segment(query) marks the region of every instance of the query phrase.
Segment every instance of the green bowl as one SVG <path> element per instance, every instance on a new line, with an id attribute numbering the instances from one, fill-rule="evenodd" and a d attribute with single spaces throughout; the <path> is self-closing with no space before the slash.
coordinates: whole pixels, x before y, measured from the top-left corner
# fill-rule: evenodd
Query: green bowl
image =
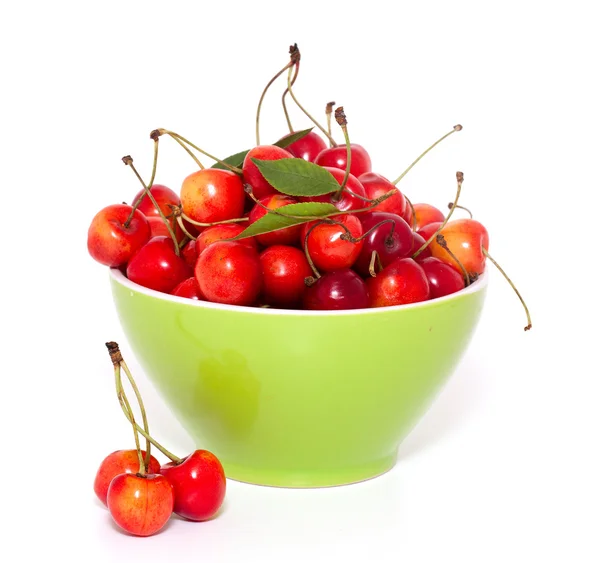
<path id="1" fill-rule="evenodd" d="M 123 330 L 137 359 L 178 420 L 194 439 L 197 447 L 210 450 L 222 461 L 227 477 L 244 482 L 283 487 L 324 487 L 358 482 L 382 474 L 395 465 L 398 446 L 426 411 L 457 365 L 469 343 L 481 313 L 488 281 L 485 274 L 469 287 L 453 295 L 413 305 L 347 311 L 325 312 L 282 310 L 221 305 L 176 297 L 150 290 L 129 281 L 118 269 L 110 270 L 113 297 Z"/>

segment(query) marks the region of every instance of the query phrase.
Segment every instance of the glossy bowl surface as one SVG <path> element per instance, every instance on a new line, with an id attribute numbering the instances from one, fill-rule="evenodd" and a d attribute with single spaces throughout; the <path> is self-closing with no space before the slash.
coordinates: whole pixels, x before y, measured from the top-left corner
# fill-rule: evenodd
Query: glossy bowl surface
<path id="1" fill-rule="evenodd" d="M 418 304 L 385 308 L 330 312 L 282 310 L 231 306 L 189 300 L 149 290 L 127 280 L 119 270 L 111 269 L 110 276 L 114 302 L 127 339 L 140 364 L 183 427 L 190 433 L 199 448 L 211 450 L 222 461 L 227 477 L 246 482 L 274 486 L 297 487 L 333 486 L 360 481 L 382 474 L 395 465 L 398 446 L 421 417 L 458 364 L 477 325 L 485 299 L 487 283 L 486 273 L 469 287 L 453 295 Z"/>

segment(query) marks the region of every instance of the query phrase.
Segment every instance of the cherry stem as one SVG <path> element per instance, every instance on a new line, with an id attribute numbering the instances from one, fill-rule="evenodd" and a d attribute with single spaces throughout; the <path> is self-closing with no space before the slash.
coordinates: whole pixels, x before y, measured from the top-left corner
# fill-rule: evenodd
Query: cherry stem
<path id="1" fill-rule="evenodd" d="M 335 106 L 335 101 L 331 101 L 326 104 L 326 111 L 327 127 L 330 140 L 331 138 L 331 132 L 332 134 L 331 125 L 331 116 L 333 109 L 334 104 Z M 330 141 L 330 147 L 331 147 L 335 146 Z"/>
<path id="2" fill-rule="evenodd" d="M 482 245 L 482 253 L 489 259 L 505 278 L 513 289 L 521 302 L 525 310 L 527 318 L 527 324 L 524 328 L 525 332 L 532 328 L 532 324 L 530 314 L 527 306 L 524 300 L 514 284 L 509 277 L 501 267 L 492 257 Z"/>
<path id="3" fill-rule="evenodd" d="M 332 197 L 332 201 L 338 201 L 342 198 L 343 192 L 349 178 L 351 165 L 351 148 L 350 141 L 347 129 L 347 121 L 343 106 L 339 106 L 335 111 L 335 118 L 338 124 L 341 128 L 343 132 L 346 146 L 346 156 L 347 160 L 343 179 L 339 189 Z"/>
<path id="4" fill-rule="evenodd" d="M 180 228 L 188 238 L 192 240 L 196 240 L 197 237 L 195 237 L 189 233 L 189 232 L 185 226 L 183 219 L 179 214 L 176 219 Z"/>
<path id="5" fill-rule="evenodd" d="M 120 372 L 121 366 L 125 371 L 127 376 L 138 398 L 138 402 L 142 411 L 142 416 L 145 417 L 145 413 L 139 392 L 127 367 L 123 359 L 117 342 L 108 342 L 106 345 L 115 369 L 116 384 L 118 397 L 123 411 L 126 417 L 132 424 L 134 428 L 134 432 L 142 435 L 147 441 L 146 468 L 150 460 L 150 444 L 154 445 L 157 449 L 172 461 L 179 464 L 182 460 L 170 452 L 154 439 L 149 433 L 146 420 L 145 428 L 141 428 L 136 422 L 130 405 L 123 387 Z M 141 458 L 141 450 L 138 450 L 140 456 Z"/>
<path id="6" fill-rule="evenodd" d="M 428 148 L 392 183 L 396 186 L 410 170 L 431 150 L 445 139 L 451 135 L 455 132 L 463 130 L 461 125 L 455 125 L 453 129 L 439 139 Z"/>
<path id="7" fill-rule="evenodd" d="M 459 205 L 455 205 L 455 204 L 451 202 L 449 203 L 448 204 L 448 208 L 451 209 L 453 208 L 451 207 L 457 207 L 455 208 L 461 209 L 465 211 L 469 214 L 471 220 L 473 217 L 473 215 L 471 211 L 467 208 L 463 206 Z"/>
<path id="8" fill-rule="evenodd" d="M 433 241 L 442 230 L 448 222 L 453 213 L 459 198 L 461 191 L 464 176 L 462 172 L 456 172 L 457 184 L 457 190 L 455 200 L 453 205 L 450 209 L 444 220 L 438 228 L 430 237 L 412 256 L 413 260 Z"/>
<path id="9" fill-rule="evenodd" d="M 199 167 L 201 169 L 205 169 L 205 167 L 197 157 L 189 148 L 183 141 L 176 136 L 172 135 L 169 136 L 178 143 L 191 157 L 196 163 Z"/>
<path id="10" fill-rule="evenodd" d="M 465 281 L 465 287 L 469 286 L 471 282 L 471 279 L 466 269 L 462 263 L 452 251 L 448 246 L 446 241 L 443 235 L 440 232 L 436 237 L 436 241 L 438 245 L 442 247 L 451 257 L 457 264 L 461 270 Z"/>
<path id="11" fill-rule="evenodd" d="M 415 231 L 417 230 L 417 222 L 416 213 L 413 205 L 409 198 L 405 195 L 404 196 L 406 201 L 410 207 L 411 209 L 412 226 L 412 230 Z"/>
<path id="12" fill-rule="evenodd" d="M 157 131 L 161 135 L 166 134 L 185 143 L 199 152 L 204 155 L 237 174 L 241 174 L 243 172 L 240 168 L 233 166 L 228 163 L 205 151 L 184 137 L 174 132 L 162 128 L 155 131 Z"/>
<path id="13" fill-rule="evenodd" d="M 314 119 L 300 103 L 296 97 L 292 89 L 291 77 L 291 73 L 292 69 L 290 68 L 288 72 L 288 90 L 292 98 L 298 107 L 324 134 L 329 140 L 332 146 L 337 146 L 337 144 L 331 135 Z"/>
<path id="14" fill-rule="evenodd" d="M 308 247 L 308 240 L 310 235 L 315 228 L 320 225 L 328 222 L 326 220 L 322 220 L 317 222 L 309 228 L 304 238 L 303 248 L 308 262 L 314 275 L 317 280 L 321 277 L 321 275 L 314 264 L 309 252 Z M 311 285 L 315 282 L 313 282 L 308 285 Z"/>
<path id="15" fill-rule="evenodd" d="M 350 231 L 346 226 L 341 223 L 333 221 L 332 222 L 342 227 L 347 232 L 341 235 L 340 239 L 356 244 L 367 237 L 370 234 L 381 226 L 387 223 L 391 223 L 391 229 L 389 234 L 386 238 L 384 242 L 386 245 L 390 244 L 395 228 L 395 223 L 393 219 L 385 219 L 375 225 L 358 237 L 353 237 Z"/>
<path id="16" fill-rule="evenodd" d="M 377 264 L 380 272 L 383 268 L 383 266 L 380 258 L 379 255 L 376 250 L 373 250 L 372 253 L 370 262 L 369 267 L 369 272 L 372 277 L 376 277 L 377 274 L 375 270 L 375 265 Z"/>
<path id="17" fill-rule="evenodd" d="M 282 96 L 282 104 L 284 113 L 288 126 L 290 133 L 294 132 L 287 108 L 285 99 L 288 92 L 289 92 L 289 88 L 286 88 Z M 291 82 L 292 86 L 294 84 L 298 76 L 299 70 L 299 61 L 295 66 L 295 70 L 293 78 Z"/>
<path id="18" fill-rule="evenodd" d="M 231 219 L 221 221 L 209 223 L 204 223 L 193 220 L 184 213 L 181 213 L 180 216 L 190 223 L 197 226 L 204 227 L 208 227 L 225 224 L 245 222 L 249 221 L 248 217 L 233 218 Z"/>
<path id="19" fill-rule="evenodd" d="M 145 184 L 134 165 L 132 157 L 128 155 L 122 158 L 123 162 L 131 168 L 142 185 L 146 196 L 148 196 L 161 218 L 165 224 L 174 244 L 176 256 L 179 256 L 179 246 L 176 235 L 173 228 L 156 201 L 150 189 L 151 183 L 148 185 Z M 157 150 L 155 150 L 155 156 L 154 167 L 152 177 L 152 183 L 155 175 Z M 155 148 L 158 148 L 158 141 L 155 141 Z M 139 201 L 141 201 L 144 196 L 142 196 Z"/>
<path id="20" fill-rule="evenodd" d="M 150 188 L 153 184 L 156 172 L 158 156 L 158 137 L 153 137 L 151 133 L 151 137 L 154 141 L 154 147 L 153 166 L 152 170 L 151 179 L 148 185 Z M 131 212 L 124 225 L 127 229 L 131 221 L 136 210 L 137 210 L 143 199 L 143 196 L 133 203 L 133 208 Z M 133 160 L 130 155 L 122 158 L 122 161 L 126 164 L 132 163 Z M 141 179 L 139 175 L 137 175 L 145 189 L 146 185 Z"/>

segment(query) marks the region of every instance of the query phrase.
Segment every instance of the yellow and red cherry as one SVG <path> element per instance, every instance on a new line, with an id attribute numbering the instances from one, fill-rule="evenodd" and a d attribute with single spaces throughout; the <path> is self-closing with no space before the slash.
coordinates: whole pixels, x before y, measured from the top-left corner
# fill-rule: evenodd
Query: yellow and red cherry
<path id="1" fill-rule="evenodd" d="M 150 227 L 146 218 L 141 212 L 126 204 L 114 204 L 104 208 L 95 215 L 88 229 L 87 244 L 88 251 L 94 260 L 109 267 L 120 267 L 127 263 L 131 256 L 150 239 Z"/>
<path id="2" fill-rule="evenodd" d="M 173 511 L 174 501 L 173 487 L 167 478 L 159 474 L 145 474 L 123 473 L 114 477 L 110 484 L 107 494 L 107 505 L 114 522 L 128 533 L 138 536 L 150 536 L 160 531 L 169 519 Z"/>
<path id="3" fill-rule="evenodd" d="M 151 239 L 135 253 L 128 263 L 126 271 L 127 278 L 134 282 L 148 288 L 165 293 L 169 293 L 180 283 L 193 275 L 193 271 L 181 256 L 177 256 L 172 238 L 164 236 L 159 236 Z"/>
<path id="4" fill-rule="evenodd" d="M 445 215 L 439 209 L 432 205 L 425 203 L 417 203 L 413 205 L 415 215 L 416 225 L 415 230 L 419 231 L 427 225 L 434 223 L 440 223 L 444 221 Z"/>
<path id="5" fill-rule="evenodd" d="M 181 202 L 183 213 L 191 219 L 201 223 L 213 223 L 241 217 L 244 210 L 246 196 L 240 176 L 228 170 L 208 168 L 196 171 L 185 178 L 182 184 L 181 193 Z"/>
<path id="6" fill-rule="evenodd" d="M 345 239 L 341 236 L 348 233 L 355 239 L 359 239 L 363 233 L 362 224 L 355 214 L 338 215 L 335 223 L 321 222 L 311 222 L 303 225 L 301 240 L 315 267 L 320 271 L 326 272 L 340 269 L 351 268 L 358 257 L 364 243 L 362 239 L 355 241 Z"/>
<path id="7" fill-rule="evenodd" d="M 160 470 L 161 475 L 167 479 L 173 488 L 174 500 L 173 512 L 183 518 L 194 521 L 205 521 L 215 516 L 222 504 L 226 493 L 226 479 L 222 465 L 217 457 L 207 450 L 197 450 L 177 463 L 171 462 L 163 465 Z"/>
<path id="8" fill-rule="evenodd" d="M 360 253 L 352 268 L 364 277 L 369 276 L 373 252 L 377 252 L 381 266 L 385 267 L 397 258 L 410 256 L 413 246 L 413 232 L 405 221 L 399 215 L 385 212 L 374 211 L 369 213 L 365 213 L 360 215 L 363 232 L 364 242 Z"/>
<path id="9" fill-rule="evenodd" d="M 252 159 L 265 160 L 278 160 L 286 158 L 293 158 L 293 155 L 285 149 L 272 145 L 259 145 L 251 149 L 246 155 L 242 166 L 244 183 L 250 184 L 254 197 L 259 200 L 269 195 L 273 195 L 278 193 L 275 189 L 264 177 Z"/>
<path id="10" fill-rule="evenodd" d="M 347 149 L 345 144 L 339 146 L 326 148 L 318 154 L 314 162 L 320 166 L 337 168 L 345 171 L 347 164 Z M 358 144 L 350 143 L 351 153 L 350 173 L 357 178 L 361 175 L 371 171 L 371 160 L 369 155 L 365 148 Z"/>
<path id="11" fill-rule="evenodd" d="M 296 245 L 300 243 L 301 225 L 296 225 L 268 233 L 260 234 L 255 237 L 259 244 L 265 247 L 273 245 Z M 281 194 L 275 194 L 264 197 L 258 201 L 249 214 L 249 224 L 252 224 L 267 214 L 269 210 L 274 210 L 287 205 L 298 203 L 297 200 L 289 196 Z"/>
<path id="12" fill-rule="evenodd" d="M 427 277 L 423 268 L 411 258 L 399 258 L 387 266 L 374 277 L 367 279 L 370 307 L 382 307 L 400 305 L 421 302 L 430 299 L 431 293 Z"/>
<path id="13" fill-rule="evenodd" d="M 296 308 L 301 305 L 303 295 L 306 288 L 305 279 L 313 275 L 311 268 L 304 252 L 296 247 L 285 245 L 272 245 L 265 249 L 260 255 L 263 278 L 263 286 L 261 296 L 262 301 L 271 307 L 288 308 Z"/>
<path id="14" fill-rule="evenodd" d="M 434 257 L 428 257 L 417 261 L 425 272 L 429 285 L 432 299 L 451 294 L 465 288 L 465 278 L 460 274 L 451 266 Z"/>
<path id="15" fill-rule="evenodd" d="M 258 252 L 246 245 L 239 242 L 221 240 L 213 243 L 203 250 L 198 258 L 195 269 L 195 275 L 201 291 L 209 301 L 226 304 L 251 306 L 255 303 L 262 287 L 262 270 Z"/>
<path id="16" fill-rule="evenodd" d="M 307 310 L 345 310 L 366 308 L 370 305 L 366 283 L 357 273 L 350 269 L 342 269 L 326 273 L 317 279 L 313 284 L 306 288 L 303 299 L 303 308 Z"/>
<path id="17" fill-rule="evenodd" d="M 196 240 L 195 248 L 196 254 L 196 258 L 211 244 L 218 241 L 233 238 L 245 230 L 247 224 L 235 223 L 224 223 L 226 224 L 215 225 L 205 228 L 200 234 Z M 252 249 L 257 250 L 257 243 L 255 237 L 248 237 L 238 241 Z"/>
<path id="18" fill-rule="evenodd" d="M 127 450 L 117 450 L 108 455 L 101 463 L 95 477 L 94 484 L 94 491 L 99 500 L 105 505 L 107 504 L 107 494 L 110 483 L 115 476 L 124 473 L 138 473 L 140 466 L 139 457 L 136 449 L 131 449 Z M 160 464 L 154 456 L 150 456 L 148 467 L 148 473 L 158 473 L 160 469 Z M 145 460 L 146 453 L 143 449 L 140 453 Z"/>
<path id="19" fill-rule="evenodd" d="M 309 162 L 314 162 L 319 153 L 320 153 L 327 148 L 327 144 L 323 138 L 315 132 L 311 130 L 308 134 L 286 147 L 287 151 L 297 158 L 301 158 Z"/>
<path id="20" fill-rule="evenodd" d="M 368 172 L 361 175 L 358 179 L 364 187 L 366 198 L 374 200 L 382 196 L 392 190 L 396 190 L 397 193 L 383 201 L 373 208 L 374 211 L 388 212 L 403 216 L 408 205 L 404 196 L 398 188 L 383 176 L 377 173 L 372 172 Z"/>

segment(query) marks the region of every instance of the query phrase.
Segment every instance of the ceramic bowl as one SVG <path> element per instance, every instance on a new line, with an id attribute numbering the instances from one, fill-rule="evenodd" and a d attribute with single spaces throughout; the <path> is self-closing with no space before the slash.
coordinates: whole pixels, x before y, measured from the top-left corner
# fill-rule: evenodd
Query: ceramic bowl
<path id="1" fill-rule="evenodd" d="M 476 327 L 486 296 L 487 274 L 464 290 L 442 298 L 416 304 L 384 308 L 329 312 L 285 310 L 229 306 L 180 298 L 150 290 L 129 281 L 118 269 L 110 270 L 113 299 L 126 337 L 140 365 L 197 446 L 212 451 L 222 461 L 227 477 L 249 483 L 289 487 L 317 487 L 347 484 L 368 479 L 388 471 L 396 462 L 398 446 L 424 414 L 461 359 Z"/>

